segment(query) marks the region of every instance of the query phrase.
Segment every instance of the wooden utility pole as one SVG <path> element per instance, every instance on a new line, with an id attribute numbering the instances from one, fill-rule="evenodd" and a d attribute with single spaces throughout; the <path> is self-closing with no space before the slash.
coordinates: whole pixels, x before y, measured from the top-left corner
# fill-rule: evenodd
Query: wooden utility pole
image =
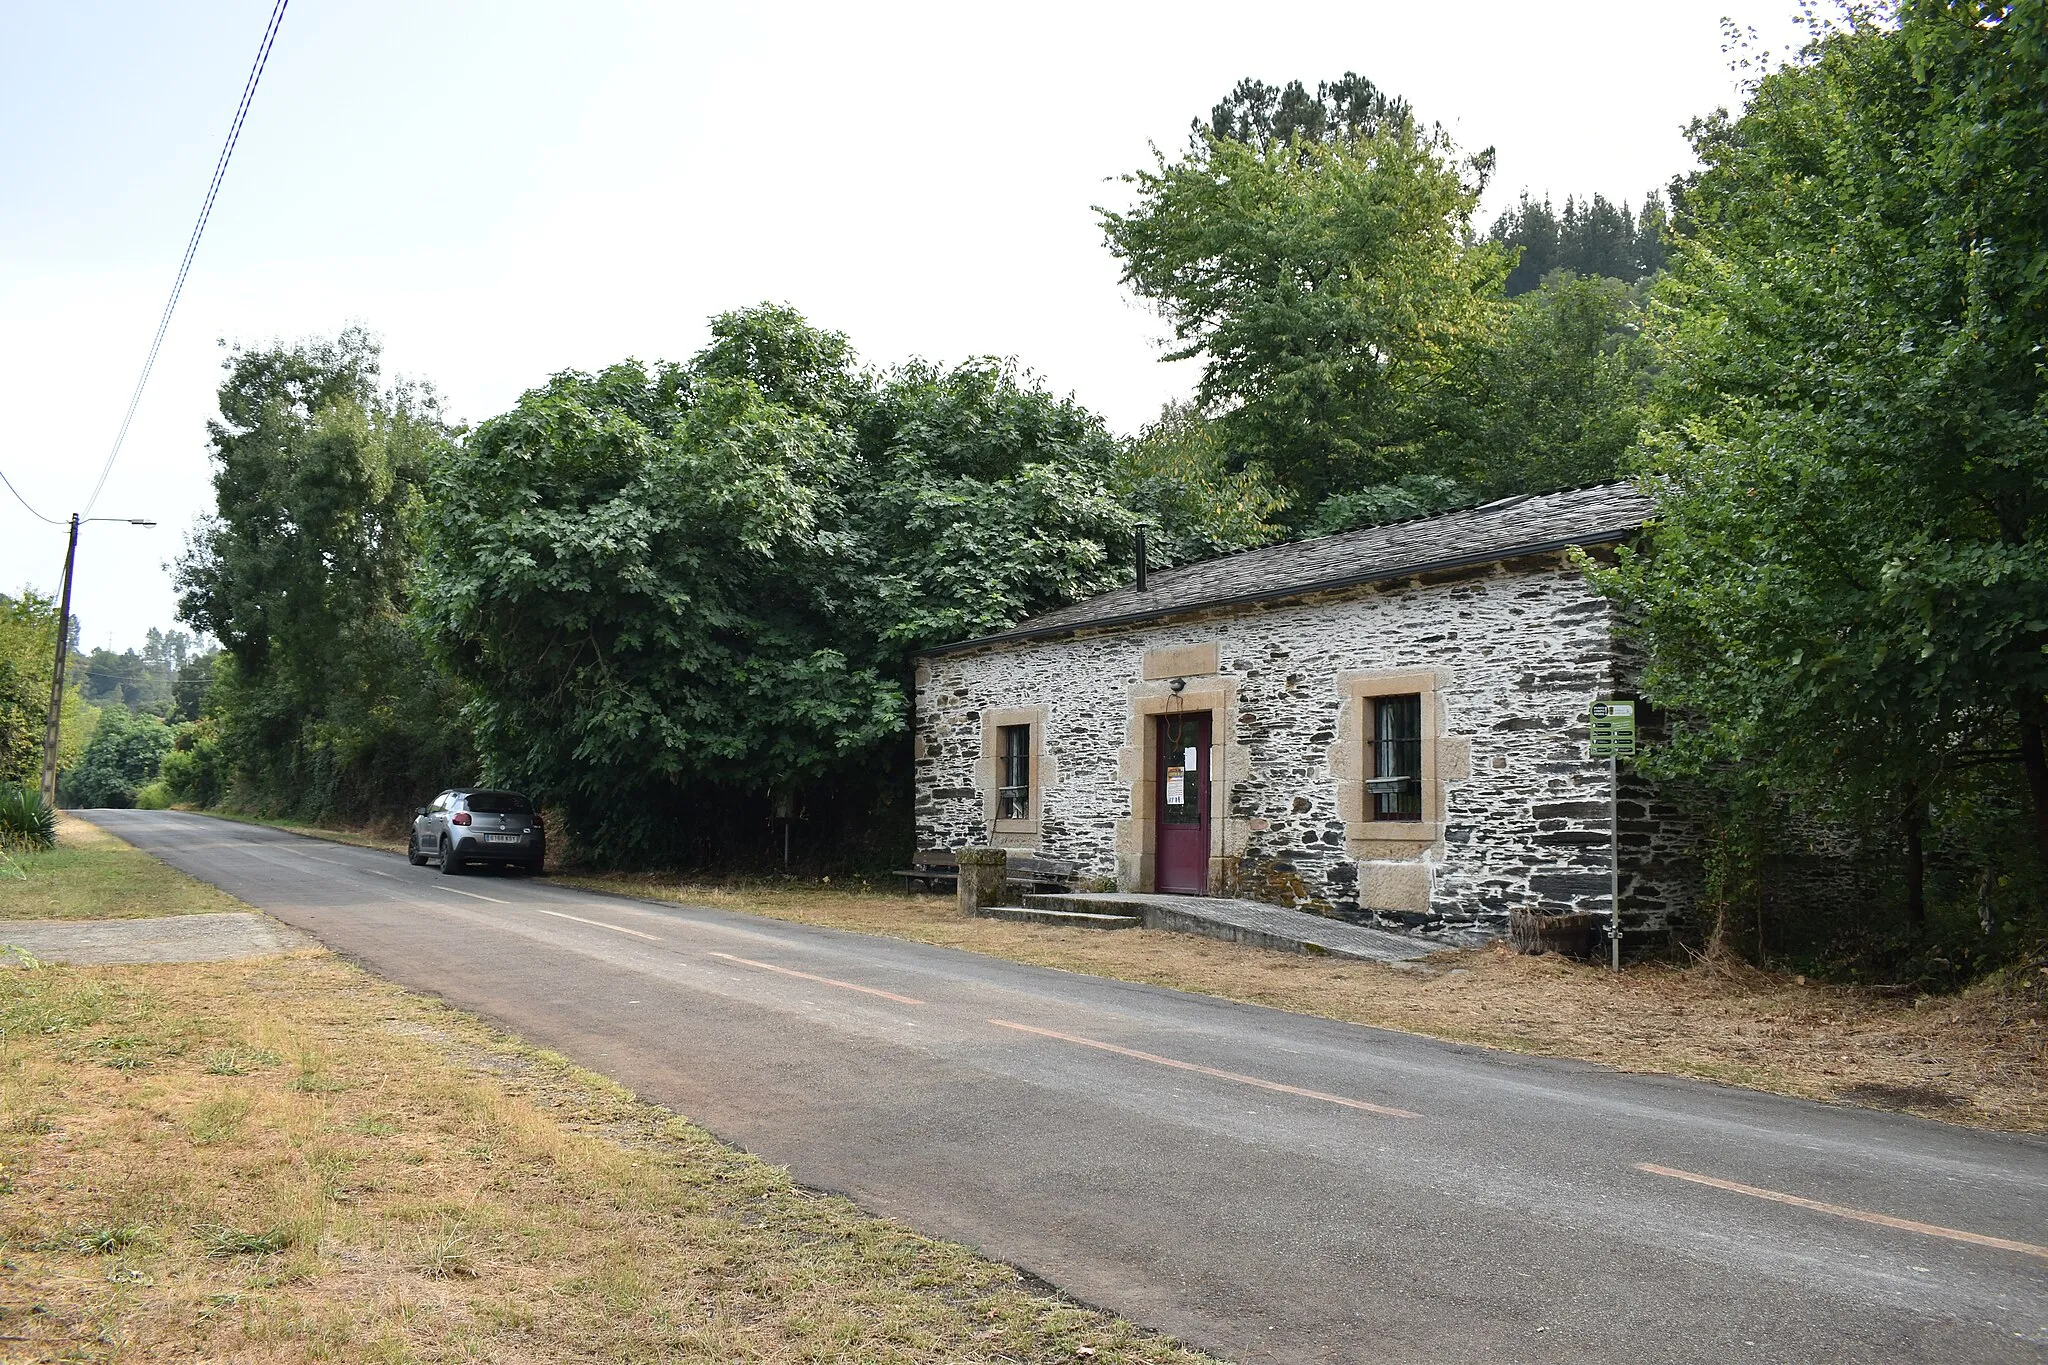
<path id="1" fill-rule="evenodd" d="M 75 512 L 70 520 L 68 545 L 61 582 L 57 635 L 51 695 L 47 716 L 39 790 L 45 802 L 54 807 L 56 803 L 57 771 L 61 731 L 61 715 L 70 642 L 70 608 L 81 517 Z M 85 518 L 92 522 L 122 522 L 139 527 L 155 527 L 156 521 L 140 518 Z"/>
<path id="2" fill-rule="evenodd" d="M 43 801 L 55 808 L 61 715 L 69 640 L 70 610 L 73 570 L 78 541 L 80 518 L 75 512 L 70 521 L 68 546 L 61 582 L 52 688 L 46 723 L 40 779 L 40 789 Z"/>

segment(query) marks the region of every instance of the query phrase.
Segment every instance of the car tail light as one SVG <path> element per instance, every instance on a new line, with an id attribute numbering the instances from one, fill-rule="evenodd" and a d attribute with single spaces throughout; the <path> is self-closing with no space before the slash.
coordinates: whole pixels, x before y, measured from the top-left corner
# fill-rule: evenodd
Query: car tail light
<path id="1" fill-rule="evenodd" d="M 460 826 L 469 826 L 472 822 L 470 814 L 466 812 L 456 812 L 451 818 L 451 823 Z"/>
<path id="2" fill-rule="evenodd" d="M 544 819 L 540 814 L 536 813 L 530 817 L 532 826 L 537 829 L 544 828 Z"/>

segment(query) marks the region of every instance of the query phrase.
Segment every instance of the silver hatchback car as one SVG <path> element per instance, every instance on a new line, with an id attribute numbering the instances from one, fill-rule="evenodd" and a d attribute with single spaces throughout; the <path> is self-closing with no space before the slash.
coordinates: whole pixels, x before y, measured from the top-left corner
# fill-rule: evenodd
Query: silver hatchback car
<path id="1" fill-rule="evenodd" d="M 521 794 L 499 790 L 453 789 L 441 793 L 431 804 L 417 809 L 408 849 L 409 861 L 416 867 L 437 859 L 444 875 L 457 875 L 467 863 L 488 863 L 520 867 L 534 874 L 541 870 L 545 859 L 545 830 L 543 820 L 531 799 Z"/>

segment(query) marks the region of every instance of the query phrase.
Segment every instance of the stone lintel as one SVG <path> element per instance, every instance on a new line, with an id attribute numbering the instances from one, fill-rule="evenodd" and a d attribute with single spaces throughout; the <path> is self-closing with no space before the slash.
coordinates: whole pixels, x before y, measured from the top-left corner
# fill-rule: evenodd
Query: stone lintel
<path id="1" fill-rule="evenodd" d="M 1147 650 L 1143 657 L 1142 677 L 1149 682 L 1182 677 L 1214 675 L 1219 672 L 1219 647 L 1216 641 Z"/>

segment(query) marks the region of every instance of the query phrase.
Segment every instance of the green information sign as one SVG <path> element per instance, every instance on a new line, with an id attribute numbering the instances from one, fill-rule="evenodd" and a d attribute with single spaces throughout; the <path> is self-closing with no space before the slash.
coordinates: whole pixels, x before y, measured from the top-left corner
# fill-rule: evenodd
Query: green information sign
<path id="1" fill-rule="evenodd" d="M 1637 752 L 1635 701 L 1618 699 L 1594 702 L 1591 712 L 1591 735 L 1590 756 L 1596 758 L 1606 757 L 1611 758 L 1632 756 Z"/>

